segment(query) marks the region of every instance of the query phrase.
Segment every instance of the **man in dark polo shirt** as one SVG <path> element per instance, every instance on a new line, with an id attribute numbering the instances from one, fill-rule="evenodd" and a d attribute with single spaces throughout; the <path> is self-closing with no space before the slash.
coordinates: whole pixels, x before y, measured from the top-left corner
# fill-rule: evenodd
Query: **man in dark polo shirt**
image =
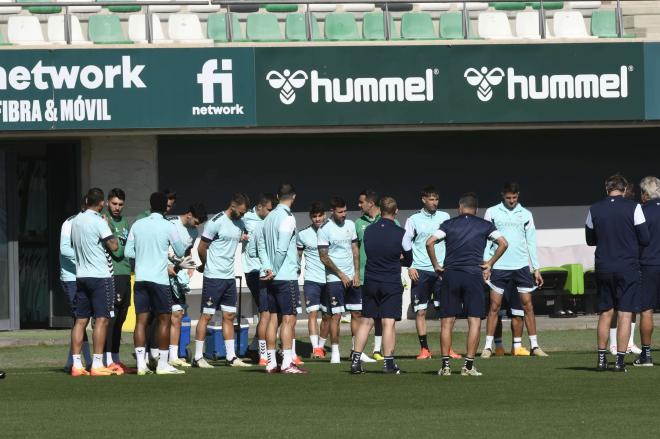
<path id="1" fill-rule="evenodd" d="M 642 311 L 641 295 L 640 248 L 649 245 L 649 230 L 642 207 L 638 203 L 623 196 L 628 182 L 622 175 L 617 174 L 608 178 L 605 182 L 606 197 L 590 207 L 585 226 L 586 243 L 590 246 L 596 246 L 595 257 L 595 269 L 598 299 L 599 318 L 597 335 L 598 349 L 597 371 L 608 370 L 606 355 L 610 327 L 615 309 L 617 312 L 617 357 L 614 372 L 626 372 L 624 359 L 630 336 L 632 314 Z"/>
<path id="2" fill-rule="evenodd" d="M 367 259 L 363 289 L 362 318 L 356 335 L 355 346 L 352 356 L 351 373 L 356 374 L 364 373 L 362 366 L 361 356 L 371 329 L 374 325 L 374 319 L 382 319 L 383 335 L 384 373 L 400 374 L 400 370 L 394 360 L 395 332 L 395 321 L 401 320 L 403 287 L 401 281 L 401 266 L 409 266 L 412 261 L 412 246 L 404 246 L 403 238 L 406 231 L 395 223 L 395 217 L 398 211 L 396 200 L 388 195 L 380 199 L 381 218 L 365 229 L 363 242 Z"/>
<path id="3" fill-rule="evenodd" d="M 481 320 L 485 315 L 485 306 L 484 287 L 485 281 L 489 280 L 492 267 L 507 249 L 508 243 L 492 223 L 477 217 L 478 199 L 475 193 L 466 193 L 459 199 L 459 215 L 442 223 L 439 229 L 427 240 L 426 247 L 435 271 L 444 274 L 440 300 L 442 366 L 437 375 L 446 376 L 451 375 L 449 350 L 452 345 L 452 334 L 456 316 L 466 313 L 468 320 L 467 352 L 461 376 L 478 376 L 482 375 L 473 366 L 480 335 Z M 435 243 L 442 240 L 446 243 L 446 254 L 443 267 L 438 262 L 435 250 Z M 483 262 L 483 251 L 488 240 L 497 243 L 497 249 L 488 261 Z"/>

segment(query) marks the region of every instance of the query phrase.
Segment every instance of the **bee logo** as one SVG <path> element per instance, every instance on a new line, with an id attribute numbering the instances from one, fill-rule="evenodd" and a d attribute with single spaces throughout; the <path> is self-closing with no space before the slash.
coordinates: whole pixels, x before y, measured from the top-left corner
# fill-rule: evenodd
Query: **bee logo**
<path id="1" fill-rule="evenodd" d="M 286 105 L 291 105 L 296 99 L 295 90 L 303 87 L 309 77 L 304 71 L 300 70 L 291 73 L 290 69 L 286 69 L 281 73 L 274 70 L 269 72 L 266 77 L 266 79 L 271 87 L 280 90 L 279 96 L 282 103 Z"/>
<path id="2" fill-rule="evenodd" d="M 464 73 L 464 77 L 470 85 L 478 87 L 477 92 L 478 98 L 483 102 L 489 101 L 493 96 L 492 86 L 496 86 L 501 83 L 505 75 L 503 70 L 498 67 L 494 68 L 489 71 L 487 67 L 483 66 L 480 70 L 473 68 L 468 68 Z"/>

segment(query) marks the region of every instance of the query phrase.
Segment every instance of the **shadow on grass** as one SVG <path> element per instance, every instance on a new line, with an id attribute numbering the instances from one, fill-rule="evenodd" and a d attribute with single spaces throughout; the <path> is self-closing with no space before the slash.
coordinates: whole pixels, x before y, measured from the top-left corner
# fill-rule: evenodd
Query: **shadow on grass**
<path id="1" fill-rule="evenodd" d="M 593 367 L 579 366 L 572 366 L 570 367 L 565 367 L 557 368 L 557 370 L 564 370 L 575 371 L 586 372 L 601 373 L 605 371 L 600 371 Z M 612 370 L 607 370 L 610 371 Z"/>

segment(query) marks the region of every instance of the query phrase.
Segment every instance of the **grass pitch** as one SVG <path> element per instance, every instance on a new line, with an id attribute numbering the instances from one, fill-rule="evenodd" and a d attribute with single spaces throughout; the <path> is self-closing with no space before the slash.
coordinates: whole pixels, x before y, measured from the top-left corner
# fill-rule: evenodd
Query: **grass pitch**
<path id="1" fill-rule="evenodd" d="M 452 361 L 453 375 L 449 378 L 436 376 L 440 360 L 414 361 L 418 347 L 415 334 L 405 334 L 398 337 L 398 363 L 406 373 L 398 376 L 380 374 L 380 364 L 367 364 L 368 373 L 361 376 L 350 376 L 348 360 L 337 366 L 319 361 L 307 361 L 305 367 L 311 372 L 305 376 L 266 375 L 261 368 L 240 369 L 189 370 L 182 376 L 132 376 L 73 379 L 61 371 L 66 348 L 62 346 L 43 346 L 0 349 L 0 367 L 8 372 L 7 379 L 0 381 L 0 437 L 70 438 L 75 437 L 291 437 L 446 437 L 457 435 L 465 437 L 597 437 L 617 435 L 652 437 L 660 435 L 656 420 L 660 398 L 660 367 L 635 368 L 631 365 L 627 374 L 595 373 L 594 331 L 548 331 L 539 335 L 542 346 L 552 355 L 548 358 L 514 358 L 509 356 L 475 361 L 483 377 L 460 377 L 461 361 Z M 463 352 L 464 334 L 458 334 L 455 343 L 456 351 Z M 129 359 L 131 350 L 126 336 L 123 358 Z M 437 334 L 433 334 L 432 351 L 438 352 Z M 350 339 L 344 338 L 343 352 L 348 354 Z"/>

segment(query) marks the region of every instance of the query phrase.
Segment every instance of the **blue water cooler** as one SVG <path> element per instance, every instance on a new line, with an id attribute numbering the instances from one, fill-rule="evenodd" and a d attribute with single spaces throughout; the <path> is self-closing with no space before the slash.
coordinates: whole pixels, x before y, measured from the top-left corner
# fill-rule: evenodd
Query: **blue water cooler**
<path id="1" fill-rule="evenodd" d="M 180 336 L 179 343 L 179 349 L 178 354 L 180 358 L 187 358 L 187 348 L 190 343 L 191 339 L 191 321 L 188 315 L 185 313 L 182 319 Z"/>

